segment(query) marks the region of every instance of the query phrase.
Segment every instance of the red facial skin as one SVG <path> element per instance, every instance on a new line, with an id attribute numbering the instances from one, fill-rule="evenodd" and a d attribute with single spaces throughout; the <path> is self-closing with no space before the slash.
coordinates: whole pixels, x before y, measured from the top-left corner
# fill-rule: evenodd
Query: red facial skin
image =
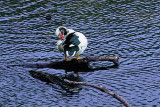
<path id="1" fill-rule="evenodd" d="M 62 41 L 64 38 L 65 37 L 61 34 L 63 33 L 59 33 L 59 36 Z"/>

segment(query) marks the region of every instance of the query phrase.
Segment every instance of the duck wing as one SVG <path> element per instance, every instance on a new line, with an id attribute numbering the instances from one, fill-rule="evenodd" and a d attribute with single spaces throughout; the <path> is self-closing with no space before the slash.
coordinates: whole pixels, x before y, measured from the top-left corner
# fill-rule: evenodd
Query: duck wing
<path id="1" fill-rule="evenodd" d="M 79 36 L 74 33 L 76 32 L 72 33 L 71 33 L 67 35 L 63 42 L 64 50 L 67 51 L 78 51 L 79 49 L 78 45 L 80 44 L 79 37 Z"/>

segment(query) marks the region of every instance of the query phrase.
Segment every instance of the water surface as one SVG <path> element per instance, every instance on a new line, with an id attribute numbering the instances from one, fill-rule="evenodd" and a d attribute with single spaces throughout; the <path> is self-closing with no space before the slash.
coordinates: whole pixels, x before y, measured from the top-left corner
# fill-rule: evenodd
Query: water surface
<path id="1" fill-rule="evenodd" d="M 120 66 L 117 68 L 106 68 L 106 70 L 97 70 L 93 72 L 80 72 L 80 80 L 86 82 L 97 84 L 102 84 L 108 88 L 119 94 L 127 100 L 132 106 L 139 107 L 148 107 L 160 105 L 160 50 L 160 3 L 158 0 L 152 1 L 128 1 L 130 2 L 118 1 L 108 2 L 104 0 L 98 1 L 91 0 L 87 1 L 86 0 L 74 1 L 69 0 L 61 1 L 41 0 L 37 1 L 31 0 L 23 0 L 19 1 L 15 0 L 10 0 L 6 1 L 2 0 L 0 3 L 0 60 L 0 100 L 2 107 L 25 106 L 51 106 L 82 107 L 87 106 L 91 107 L 102 106 L 112 107 L 123 106 L 119 101 L 104 93 L 92 88 L 82 86 L 82 90 L 79 92 L 68 92 L 55 84 L 48 84 L 32 77 L 28 71 L 34 68 L 27 68 L 12 66 L 14 64 L 21 64 L 27 62 L 48 62 L 54 60 L 62 60 L 65 56 L 56 49 L 55 44 L 58 39 L 54 34 L 55 29 L 59 26 L 65 26 L 85 34 L 88 39 L 89 43 L 88 47 L 85 52 L 81 55 L 82 57 L 89 56 L 120 56 Z M 60 77 L 65 75 L 65 71 L 54 69 L 47 68 L 43 69 L 35 69 L 37 70 L 54 74 Z M 106 67 L 113 64 L 109 62 L 92 63 L 91 66 L 96 67 Z M 46 20 L 46 15 L 51 15 L 52 19 L 50 20 Z M 71 72 L 67 75 L 76 75 Z"/>

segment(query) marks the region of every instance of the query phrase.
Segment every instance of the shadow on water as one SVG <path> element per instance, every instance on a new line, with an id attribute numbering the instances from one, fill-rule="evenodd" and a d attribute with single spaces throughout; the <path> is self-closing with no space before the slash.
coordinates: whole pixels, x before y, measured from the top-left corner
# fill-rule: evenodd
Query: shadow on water
<path id="1" fill-rule="evenodd" d="M 55 75 L 57 74 L 52 74 L 44 72 L 37 71 L 33 70 L 30 70 L 29 72 L 32 77 L 40 80 L 47 83 L 48 85 L 54 86 L 52 87 L 56 88 L 55 85 L 54 85 L 52 84 L 56 84 L 56 85 L 62 87 L 60 88 L 64 90 L 68 93 L 65 94 L 74 95 L 72 94 L 77 94 L 77 92 L 80 92 L 82 88 L 81 86 L 77 85 L 70 84 L 65 82 L 64 79 L 65 79 L 78 82 L 84 82 L 83 76 L 80 75 L 79 77 L 79 72 L 93 72 L 99 70 L 107 70 L 111 68 L 118 68 L 118 66 L 115 65 L 104 67 L 91 68 L 89 65 L 88 68 L 84 68 L 70 69 L 65 70 L 64 68 L 65 74 L 62 74 L 58 76 Z M 75 73 L 70 73 L 70 72 L 74 72 Z M 75 75 L 76 74 L 78 75 Z"/>
<path id="2" fill-rule="evenodd" d="M 67 73 L 68 72 L 72 72 L 76 73 L 81 72 L 92 72 L 100 70 L 109 70 L 111 68 L 118 68 L 118 66 L 116 65 L 112 65 L 110 66 L 102 67 L 98 67 L 92 68 L 94 67 L 88 67 L 87 69 L 85 68 L 70 69 L 64 71 Z"/>
<path id="3" fill-rule="evenodd" d="M 55 74 L 51 74 L 44 72 L 37 71 L 33 70 L 30 70 L 29 72 L 32 77 L 40 80 L 47 83 L 49 85 L 53 86 L 53 88 L 58 88 L 53 84 L 55 84 L 61 88 L 62 89 L 66 91 L 67 93 L 65 94 L 74 95 L 72 94 L 77 94 L 82 89 L 81 86 L 77 85 L 73 85 L 68 83 L 63 80 L 66 79 L 73 81 L 82 82 L 83 80 L 83 79 L 81 76 L 80 78 L 75 76 L 74 74 L 64 75 L 56 76 Z"/>

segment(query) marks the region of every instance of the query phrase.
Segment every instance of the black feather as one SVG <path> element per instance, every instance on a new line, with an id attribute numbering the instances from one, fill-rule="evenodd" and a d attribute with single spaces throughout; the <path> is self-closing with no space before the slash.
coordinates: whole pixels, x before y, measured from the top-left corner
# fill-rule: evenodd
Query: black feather
<path id="1" fill-rule="evenodd" d="M 64 51 L 73 51 L 71 52 L 75 51 L 78 51 L 79 49 L 78 44 L 79 46 L 80 42 L 78 38 L 80 37 L 78 36 L 74 33 L 76 32 L 72 33 L 66 36 L 66 37 L 63 43 L 64 49 Z M 72 43 L 74 46 L 73 47 L 69 47 Z"/>

